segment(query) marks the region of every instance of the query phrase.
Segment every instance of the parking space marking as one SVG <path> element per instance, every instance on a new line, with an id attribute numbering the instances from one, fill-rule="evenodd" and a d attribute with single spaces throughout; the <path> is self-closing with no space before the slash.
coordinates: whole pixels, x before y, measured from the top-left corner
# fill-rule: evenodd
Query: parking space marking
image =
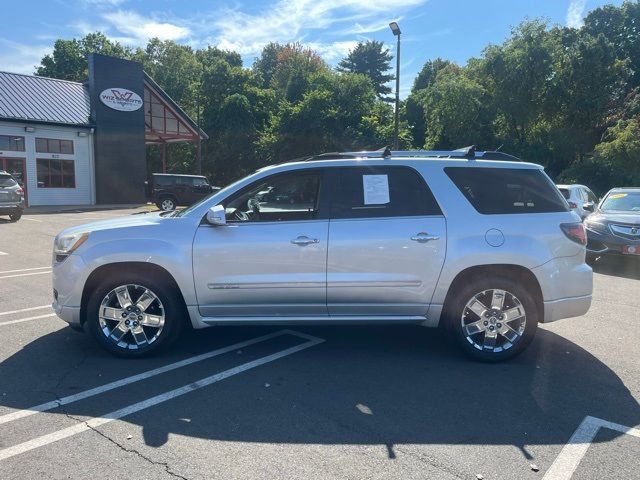
<path id="1" fill-rule="evenodd" d="M 43 309 L 47 308 L 51 308 L 50 304 L 46 305 L 34 307 L 31 307 L 22 309 L 3 312 L 0 312 L 0 316 L 10 315 L 13 314 L 26 312 Z"/>
<path id="2" fill-rule="evenodd" d="M 25 272 L 39 270 L 50 269 L 53 267 L 49 266 L 44 266 L 46 267 L 36 267 L 21 269 L 10 270 L 4 271 L 0 271 L 0 275 L 5 274 L 12 273 Z"/>
<path id="3" fill-rule="evenodd" d="M 62 429 L 4 449 L 0 450 L 0 461 L 55 442 L 103 425 L 110 422 L 141 411 L 213 384 L 230 377 L 311 347 L 323 342 L 324 339 L 303 334 L 299 336 L 297 332 L 287 331 L 287 333 L 306 338 L 306 342 L 257 359 L 240 365 L 172 390 L 133 404 L 99 417 L 95 417 L 73 426 Z"/>
<path id="4" fill-rule="evenodd" d="M 22 218 L 25 220 L 34 222 L 43 223 L 43 221 L 41 220 L 25 217 Z"/>
<path id="5" fill-rule="evenodd" d="M 589 446 L 592 442 L 601 428 L 607 428 L 625 434 L 640 438 L 640 429 L 629 427 L 591 416 L 587 416 L 581 423 L 544 476 L 542 480 L 569 480 L 572 476 L 586 452 Z"/>
<path id="6" fill-rule="evenodd" d="M 8 255 L 8 253 L 0 251 L 0 256 L 7 255 Z"/>
<path id="7" fill-rule="evenodd" d="M 0 276 L 0 279 L 14 278 L 21 277 L 38 275 L 45 274 L 49 274 L 53 272 L 49 269 L 48 271 L 44 271 L 27 273 L 16 274 L 10 275 Z"/>
<path id="8" fill-rule="evenodd" d="M 21 319 L 3 322 L 0 322 L 0 327 L 31 321 L 46 318 L 53 317 L 57 315 L 54 313 L 49 313 L 51 314 L 47 314 Z"/>
<path id="9" fill-rule="evenodd" d="M 285 335 L 293 335 L 312 342 L 321 343 L 322 339 L 295 331 L 286 329 L 214 350 L 151 370 L 115 381 L 84 391 L 22 410 L 18 410 L 14 412 L 0 416 L 0 425 L 35 414 L 73 403 L 124 386 L 150 378 L 173 370 L 199 362 L 261 342 Z"/>

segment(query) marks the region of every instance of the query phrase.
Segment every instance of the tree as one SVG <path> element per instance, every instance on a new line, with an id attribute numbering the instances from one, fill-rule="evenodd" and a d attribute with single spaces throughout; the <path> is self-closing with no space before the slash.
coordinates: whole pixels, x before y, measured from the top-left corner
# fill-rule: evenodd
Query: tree
<path id="1" fill-rule="evenodd" d="M 390 63 L 393 58 L 388 49 L 384 48 L 383 42 L 369 40 L 365 42 L 359 42 L 356 46 L 337 66 L 338 71 L 344 73 L 358 73 L 366 75 L 371 79 L 377 96 L 386 101 L 391 101 L 393 99 L 386 97 L 392 89 L 386 84 L 395 79 L 395 76 L 387 73 L 391 69 Z"/>
<path id="2" fill-rule="evenodd" d="M 80 39 L 65 40 L 61 39 L 56 40 L 52 54 L 48 54 L 43 57 L 40 65 L 36 70 L 36 75 L 80 82 L 86 81 L 88 73 L 87 57 L 89 53 L 98 53 L 123 58 L 129 58 L 134 54 L 131 49 L 123 46 L 117 42 L 109 40 L 104 34 L 97 32 L 88 34 Z"/>

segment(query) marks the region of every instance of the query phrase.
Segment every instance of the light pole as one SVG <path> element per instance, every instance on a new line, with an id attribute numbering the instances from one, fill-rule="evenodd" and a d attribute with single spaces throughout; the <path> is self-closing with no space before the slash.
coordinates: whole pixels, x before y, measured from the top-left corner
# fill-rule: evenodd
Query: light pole
<path id="1" fill-rule="evenodd" d="M 394 130 L 394 151 L 399 149 L 398 139 L 399 127 L 399 96 L 400 74 L 400 43 L 401 31 L 397 23 L 398 22 L 391 22 L 389 25 L 392 31 L 393 35 L 397 37 L 396 69 L 396 80 L 395 103 Z"/>

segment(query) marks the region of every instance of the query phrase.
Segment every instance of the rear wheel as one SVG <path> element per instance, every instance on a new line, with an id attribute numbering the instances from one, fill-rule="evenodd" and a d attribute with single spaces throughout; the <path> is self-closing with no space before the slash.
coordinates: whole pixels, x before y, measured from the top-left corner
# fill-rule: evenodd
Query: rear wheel
<path id="1" fill-rule="evenodd" d="M 160 210 L 165 211 L 171 211 L 176 209 L 177 205 L 175 198 L 167 196 L 161 198 L 157 205 Z"/>
<path id="2" fill-rule="evenodd" d="M 451 336 L 466 354 L 477 360 L 495 362 L 506 360 L 517 355 L 526 349 L 535 335 L 540 315 L 539 309 L 532 295 L 526 287 L 506 277 L 493 276 L 486 278 L 475 278 L 454 293 L 445 308 L 445 319 Z"/>
<path id="3" fill-rule="evenodd" d="M 88 329 L 101 346 L 113 354 L 124 357 L 142 357 L 167 347 L 177 339 L 183 329 L 185 312 L 181 300 L 175 292 L 165 284 L 141 275 L 130 273 L 104 280 L 93 292 L 87 304 L 87 315 Z"/>
<path id="4" fill-rule="evenodd" d="M 20 219 L 22 215 L 22 211 L 20 210 L 17 211 L 9 215 L 10 219 L 12 222 L 16 222 Z"/>

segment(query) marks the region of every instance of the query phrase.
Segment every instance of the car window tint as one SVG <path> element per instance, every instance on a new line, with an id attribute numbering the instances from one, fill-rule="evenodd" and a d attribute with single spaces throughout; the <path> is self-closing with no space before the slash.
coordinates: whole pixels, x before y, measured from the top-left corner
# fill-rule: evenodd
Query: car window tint
<path id="1" fill-rule="evenodd" d="M 191 177 L 184 177 L 178 176 L 180 177 L 176 177 L 176 185 L 193 186 L 195 180 Z"/>
<path id="2" fill-rule="evenodd" d="M 197 187 L 204 186 L 208 185 L 207 179 L 203 178 L 194 177 L 193 180 L 193 185 Z"/>
<path id="3" fill-rule="evenodd" d="M 0 175 L 0 187 L 4 188 L 8 187 L 12 187 L 18 184 L 16 182 L 10 175 Z"/>
<path id="4" fill-rule="evenodd" d="M 445 172 L 464 196 L 480 214 L 506 214 L 560 212 L 568 211 L 568 204 L 555 186 L 549 179 L 542 170 L 532 169 L 488 168 L 470 167 L 446 167 Z"/>
<path id="5" fill-rule="evenodd" d="M 225 205 L 228 222 L 250 222 L 309 220 L 315 218 L 317 213 L 320 184 L 320 178 L 319 173 L 309 173 L 305 172 L 272 176 L 248 187 L 232 197 Z"/>
<path id="6" fill-rule="evenodd" d="M 570 193 L 569 189 L 565 188 L 559 188 L 560 191 L 566 200 L 570 199 Z"/>
<path id="7" fill-rule="evenodd" d="M 157 186 L 172 186 L 174 177 L 166 176 L 154 176 L 154 181 Z"/>
<path id="8" fill-rule="evenodd" d="M 361 218 L 384 217 L 441 215 L 441 211 L 433 195 L 421 175 L 413 169 L 406 167 L 365 167 L 347 168 L 342 167 L 333 169 L 332 179 L 333 185 L 330 218 Z"/>

